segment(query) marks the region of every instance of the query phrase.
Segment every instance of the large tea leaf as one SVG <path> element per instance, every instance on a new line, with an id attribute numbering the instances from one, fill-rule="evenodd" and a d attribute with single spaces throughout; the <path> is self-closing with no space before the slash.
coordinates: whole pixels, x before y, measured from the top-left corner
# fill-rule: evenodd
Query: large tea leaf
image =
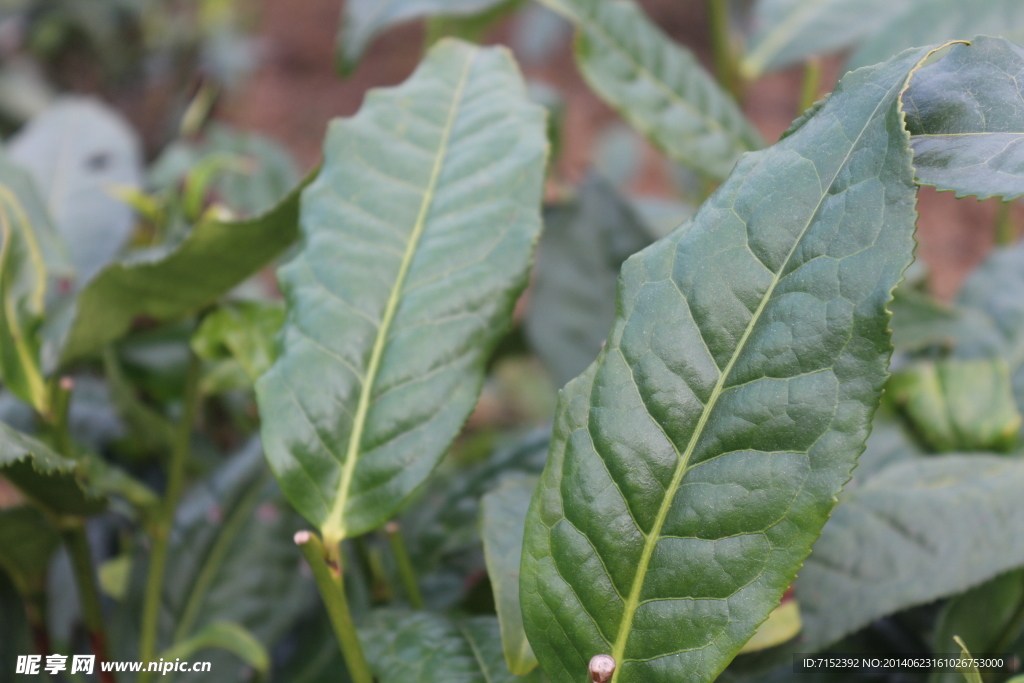
<path id="1" fill-rule="evenodd" d="M 725 179 L 741 153 L 763 147 L 764 142 L 733 100 L 703 68 L 693 54 L 670 39 L 630 0 L 542 0 L 544 4 L 572 21 L 578 29 L 576 56 L 580 70 L 593 89 L 635 127 L 671 158 L 715 179 Z"/>
<path id="2" fill-rule="evenodd" d="M 449 39 L 439 43 L 404 85 L 374 92 L 356 117 L 333 122 L 325 144 L 325 163 L 319 179 L 303 194 L 303 251 L 279 273 L 289 307 L 278 360 L 257 385 L 267 455 L 286 495 L 302 514 L 321 527 L 328 545 L 379 526 L 430 473 L 475 405 L 488 355 L 508 325 L 513 305 L 524 285 L 540 223 L 539 209 L 546 151 L 543 109 L 528 102 L 521 78 L 509 54 L 500 48 L 481 49 Z"/>
<path id="3" fill-rule="evenodd" d="M 947 56 L 924 68 L 913 78 L 905 98 L 908 128 L 915 155 L 914 165 L 919 183 L 955 192 L 957 197 L 976 195 L 981 199 L 998 196 L 1010 199 L 1024 194 L 1024 109 L 1020 106 L 1024 92 L 1024 52 L 1007 40 L 982 37 L 974 38 L 971 45 L 954 45 Z M 1022 19 L 1024 23 L 1024 5 L 1018 3 Z"/>
<path id="4" fill-rule="evenodd" d="M 878 25 L 849 61 L 847 67 L 852 69 L 882 61 L 911 46 L 932 44 L 953 40 L 969 39 L 978 35 L 1000 36 L 1018 43 L 1024 40 L 1024 5 L 1016 0 L 975 0 L 967 3 L 962 0 L 914 0 L 910 3 L 892 3 L 901 11 L 897 14 L 886 14 L 889 18 L 883 29 L 878 30 Z"/>
<path id="5" fill-rule="evenodd" d="M 508 0 L 347 0 L 344 4 L 344 14 L 338 39 L 336 63 L 344 74 L 353 70 L 362 54 L 375 36 L 390 26 L 431 15 L 454 16 L 469 16 L 482 13 L 503 3 Z"/>
<path id="6" fill-rule="evenodd" d="M 230 221 L 207 218 L 198 223 L 179 243 L 140 253 L 107 266 L 81 291 L 71 323 L 63 319 L 54 323 L 52 335 L 59 339 L 66 335 L 60 360 L 66 362 L 89 355 L 127 332 L 135 318 L 140 316 L 163 321 L 182 317 L 212 303 L 223 294 L 262 268 L 297 238 L 299 192 L 316 175 L 315 170 L 274 207 L 265 213 L 249 219 Z"/>
<path id="7" fill-rule="evenodd" d="M 778 603 L 813 543 L 863 447 L 885 376 L 890 350 L 886 304 L 911 257 L 915 188 L 897 94 L 926 50 L 914 50 L 881 65 L 847 75 L 819 111 L 771 149 L 743 156 L 732 175 L 698 211 L 689 230 L 682 228 L 625 262 L 620 280 L 615 327 L 596 362 L 561 392 L 549 460 L 528 516 L 520 581 L 526 630 L 544 673 L 557 683 L 583 680 L 591 656 L 610 653 L 618 663 L 613 682 L 712 681 Z"/>
<path id="8" fill-rule="evenodd" d="M 392 610 L 379 610 L 360 630 L 367 658 L 379 683 L 512 683 L 516 681 L 540 681 L 539 671 L 525 677 L 515 676 L 508 671 L 503 657 L 497 620 L 493 617 L 477 617 L 458 622 L 425 613 L 405 613 Z"/>
<path id="9" fill-rule="evenodd" d="M 1024 505 L 1020 505 L 1020 492 L 1024 486 L 1024 459 L 977 455 L 918 459 L 893 465 L 843 497 L 806 562 L 796 585 L 804 621 L 803 644 L 810 652 L 824 646 L 886 614 L 963 591 L 1012 568 L 1024 566 Z"/>

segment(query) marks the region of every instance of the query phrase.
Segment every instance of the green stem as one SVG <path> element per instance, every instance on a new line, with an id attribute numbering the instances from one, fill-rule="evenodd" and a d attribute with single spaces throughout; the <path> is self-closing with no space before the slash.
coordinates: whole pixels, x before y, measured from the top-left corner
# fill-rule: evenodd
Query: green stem
<path id="1" fill-rule="evenodd" d="M 69 458 L 75 458 L 75 449 L 70 434 L 68 422 L 68 413 L 71 394 L 74 388 L 74 380 L 70 377 L 62 377 L 54 387 L 52 404 L 52 422 L 54 431 L 55 445 L 59 453 Z"/>
<path id="2" fill-rule="evenodd" d="M 295 540 L 311 569 L 337 638 L 348 670 L 353 683 L 373 683 L 373 677 L 368 663 L 365 658 L 351 615 L 343 583 L 340 560 L 340 548 L 336 548 L 334 553 L 328 553 L 318 536 L 308 530 L 295 533 Z"/>
<path id="3" fill-rule="evenodd" d="M 398 569 L 401 582 L 411 605 L 416 609 L 420 610 L 424 609 L 424 603 L 418 586 L 418 582 L 407 550 L 401 533 L 400 524 L 394 520 L 385 525 L 384 529 L 389 541 Z"/>
<path id="4" fill-rule="evenodd" d="M 729 12 L 729 0 L 707 0 L 707 6 L 710 19 L 716 75 L 719 83 L 739 101 L 743 95 L 733 46 Z"/>
<path id="5" fill-rule="evenodd" d="M 44 599 L 42 595 L 23 596 L 26 618 L 30 628 L 36 653 L 42 655 L 44 658 L 50 654 L 50 643 L 45 621 Z"/>
<path id="6" fill-rule="evenodd" d="M 116 683 L 111 673 L 103 670 L 101 664 L 109 661 L 106 648 L 106 634 L 98 589 L 92 563 L 90 550 L 83 523 L 79 521 L 62 531 L 62 536 L 69 553 L 78 591 L 83 617 L 91 646 L 97 660 L 95 669 L 103 683 Z"/>
<path id="7" fill-rule="evenodd" d="M 170 533 L 178 500 L 184 485 L 185 470 L 189 453 L 192 428 L 198 406 L 199 392 L 200 360 L 191 353 L 183 401 L 183 413 L 177 427 L 169 465 L 167 489 L 153 527 L 153 547 L 150 557 L 143 604 L 139 659 L 145 663 L 153 660 L 156 651 L 162 587 Z M 144 669 L 138 679 L 138 683 L 146 683 L 152 676 Z"/>
<path id="8" fill-rule="evenodd" d="M 1017 231 L 1011 210 L 1012 202 L 1000 202 L 996 218 L 996 232 L 995 241 L 998 246 L 1010 246 L 1016 241 L 1017 235 Z"/>
<path id="9" fill-rule="evenodd" d="M 822 64 L 820 58 L 816 57 L 811 57 L 805 63 L 799 106 L 798 116 L 804 112 L 813 105 L 817 101 L 821 86 L 822 78 Z"/>

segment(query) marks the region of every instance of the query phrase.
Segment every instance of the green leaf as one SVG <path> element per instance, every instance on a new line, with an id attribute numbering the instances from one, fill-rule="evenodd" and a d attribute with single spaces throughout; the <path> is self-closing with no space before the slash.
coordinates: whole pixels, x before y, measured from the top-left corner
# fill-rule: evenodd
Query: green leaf
<path id="1" fill-rule="evenodd" d="M 539 681 L 539 671 L 527 677 L 515 676 L 508 671 L 502 652 L 498 621 L 493 617 L 477 617 L 460 621 L 451 621 L 443 617 L 426 613 L 406 613 L 393 610 L 377 610 L 359 630 L 369 663 L 379 683 L 510 683 L 517 681 Z"/>
<path id="2" fill-rule="evenodd" d="M 1007 651 L 1010 641 L 1016 637 L 1021 625 L 1018 621 L 1024 609 L 1024 569 L 1019 569 L 999 576 L 977 587 L 951 599 L 944 607 L 936 623 L 932 639 L 933 652 L 943 654 L 958 654 L 953 638 L 959 635 L 973 652 L 980 654 L 996 654 Z M 959 683 L 962 677 L 951 672 L 933 672 L 929 678 L 929 683 Z"/>
<path id="3" fill-rule="evenodd" d="M 935 362 L 924 361 L 916 363 L 894 374 L 886 386 L 926 443 L 938 452 L 967 451 L 1011 451 L 1015 445 L 1022 421 L 1011 390 L 1009 369 L 1002 358 L 972 360 L 946 359 Z"/>
<path id="4" fill-rule="evenodd" d="M 897 14 L 886 13 L 888 19 L 882 29 L 876 24 L 868 38 L 848 61 L 847 68 L 854 69 L 881 61 L 911 46 L 941 43 L 952 40 L 962 40 L 981 35 L 1000 36 L 1019 43 L 1024 39 L 1024 6 L 1016 0 L 980 0 L 973 2 L 958 0 L 914 0 L 909 3 L 895 3 L 893 9 L 900 9 Z"/>
<path id="5" fill-rule="evenodd" d="M 105 509 L 106 501 L 102 494 L 86 479 L 79 462 L 62 457 L 43 443 L 0 422 L 0 474 L 14 484 L 28 497 L 46 509 L 56 514 L 79 515 L 95 514 Z"/>
<path id="6" fill-rule="evenodd" d="M 169 661 L 177 659 L 195 659 L 194 655 L 204 650 L 215 648 L 231 652 L 262 674 L 267 674 L 270 666 L 270 657 L 265 647 L 246 629 L 236 624 L 228 622 L 213 622 L 205 627 L 189 638 L 178 643 L 161 654 L 162 659 Z"/>
<path id="7" fill-rule="evenodd" d="M 905 8 L 913 5 L 916 0 L 760 0 L 755 6 L 754 25 L 755 29 L 748 53 L 741 62 L 741 70 L 746 78 L 753 80 L 764 73 L 797 63 L 815 55 L 836 52 L 856 43 L 898 14 Z M 891 53 L 869 63 L 880 62 L 896 53 Z M 928 44 L 937 41 L 928 40 L 916 45 Z"/>
<path id="8" fill-rule="evenodd" d="M 627 260 L 620 277 L 615 326 L 597 361 L 561 391 L 549 459 L 526 523 L 521 590 L 526 630 L 544 673 L 556 683 L 582 681 L 591 656 L 609 653 L 618 663 L 613 683 L 663 680 L 713 681 L 778 603 L 811 547 L 863 448 L 886 374 L 890 351 L 886 305 L 911 257 L 915 188 L 898 96 L 910 72 L 928 52 L 917 49 L 879 66 L 848 74 L 816 116 L 768 150 L 743 156 L 732 173 L 685 227 Z"/>
<path id="9" fill-rule="evenodd" d="M 81 292 L 72 321 L 64 320 L 55 323 L 51 333 L 55 338 L 64 339 L 61 361 L 65 363 L 94 353 L 127 332 L 136 316 L 165 321 L 180 318 L 212 303 L 223 294 L 258 271 L 293 242 L 297 236 L 299 193 L 317 175 L 315 170 L 273 208 L 261 215 L 245 220 L 223 221 L 210 217 L 201 221 L 179 243 L 145 251 L 107 266 Z"/>
<path id="10" fill-rule="evenodd" d="M 348 0 L 344 5 L 344 15 L 338 37 L 336 61 L 339 71 L 347 75 L 353 71 L 363 53 L 375 36 L 394 25 L 429 16 L 461 17 L 481 14 L 502 4 L 508 0 Z"/>
<path id="11" fill-rule="evenodd" d="M 212 361 L 232 358 L 238 361 L 251 382 L 255 382 L 273 363 L 276 357 L 275 338 L 283 323 L 285 314 L 282 306 L 273 302 L 239 301 L 225 304 L 206 317 L 193 337 L 191 344 L 194 351 L 201 358 Z"/>
<path id="12" fill-rule="evenodd" d="M 918 351 L 928 347 L 953 348 L 963 340 L 981 334 L 994 334 L 995 330 L 986 316 L 973 309 L 944 303 L 923 292 L 901 286 L 895 290 L 893 300 L 889 307 L 892 313 L 892 341 L 897 350 Z"/>
<path id="13" fill-rule="evenodd" d="M 577 28 L 576 59 L 583 76 L 596 93 L 673 160 L 691 167 L 710 178 L 725 179 L 741 153 L 763 147 L 764 142 L 733 100 L 703 68 L 692 53 L 672 41 L 630 0 L 541 0 L 544 4 L 573 22 Z"/>
<path id="14" fill-rule="evenodd" d="M 794 599 L 784 601 L 772 611 L 767 620 L 760 625 L 754 635 L 743 647 L 740 651 L 741 654 L 759 651 L 778 646 L 794 638 L 800 631 L 802 627 L 798 604 Z"/>
<path id="15" fill-rule="evenodd" d="M 10 157 L 30 171 L 42 192 L 58 232 L 68 247 L 81 286 L 118 254 L 130 237 L 134 224 L 134 211 L 111 194 L 111 187 L 139 187 L 142 174 L 142 149 L 136 134 L 118 113 L 95 98 L 87 97 L 62 97 L 30 122 L 9 142 Z"/>
<path id="16" fill-rule="evenodd" d="M 55 280 L 59 287 L 70 288 L 73 272 L 67 253 L 49 219 L 45 205 L 28 173 L 14 164 L 4 153 L 0 151 L 0 378 L 11 392 L 40 412 L 47 413 L 49 397 L 44 382 L 40 359 L 43 347 L 38 330 L 53 298 L 51 285 Z"/>
<path id="17" fill-rule="evenodd" d="M 531 497 L 538 483 L 537 476 L 520 475 L 506 477 L 498 488 L 482 497 L 480 524 L 489 576 L 493 587 L 505 659 L 511 672 L 518 675 L 526 675 L 538 665 L 524 631 L 519 596 L 519 580 L 524 526 Z"/>
<path id="18" fill-rule="evenodd" d="M 975 454 L 916 459 L 894 465 L 845 494 L 807 560 L 796 585 L 804 623 L 804 645 L 809 653 L 821 648 L 887 614 L 964 591 L 999 574 L 1024 565 L 1024 506 L 1020 505 L 1020 492 L 1024 486 L 1024 459 Z"/>
<path id="19" fill-rule="evenodd" d="M 304 249 L 278 273 L 289 306 L 278 361 L 257 383 L 265 449 L 287 497 L 305 517 L 322 528 L 326 546 L 381 525 L 432 471 L 476 403 L 488 356 L 510 323 L 511 309 L 524 286 L 540 224 L 539 210 L 546 152 L 544 110 L 528 102 L 521 78 L 508 52 L 444 39 L 433 48 L 416 72 L 400 87 L 375 91 L 355 117 L 333 122 L 325 144 L 325 163 L 319 179 L 304 193 L 302 224 Z"/>
<path id="20" fill-rule="evenodd" d="M 7 572 L 19 593 L 24 596 L 40 595 L 45 592 L 47 571 L 54 551 L 60 542 L 60 536 L 37 507 L 26 505 L 7 508 L 0 508 L 0 568 Z"/>
<path id="21" fill-rule="evenodd" d="M 958 669 L 962 674 L 967 683 L 983 683 L 983 680 L 976 665 L 970 665 Z M 973 657 L 963 641 L 959 636 L 954 636 L 954 640 L 960 647 L 960 653 L 961 657 L 968 660 Z"/>
<path id="22" fill-rule="evenodd" d="M 1006 40 L 981 36 L 974 39 L 971 45 L 954 45 L 948 55 L 921 70 L 912 80 L 905 98 L 908 128 L 915 157 L 916 176 L 920 184 L 935 186 L 940 191 L 954 191 L 958 198 L 973 195 L 981 199 L 1000 196 L 1007 200 L 1024 195 L 1024 112 L 1020 107 L 1024 85 L 1024 51 Z M 1024 22 L 1024 5 L 1021 9 L 1021 18 Z"/>
<path id="23" fill-rule="evenodd" d="M 636 213 L 607 181 L 597 174 L 591 174 L 583 183 L 574 202 L 545 209 L 545 231 L 539 243 L 537 263 L 525 323 L 526 336 L 559 387 L 585 370 L 597 355 L 611 328 L 615 313 L 614 295 L 619 271 L 624 260 L 655 240 Z"/>

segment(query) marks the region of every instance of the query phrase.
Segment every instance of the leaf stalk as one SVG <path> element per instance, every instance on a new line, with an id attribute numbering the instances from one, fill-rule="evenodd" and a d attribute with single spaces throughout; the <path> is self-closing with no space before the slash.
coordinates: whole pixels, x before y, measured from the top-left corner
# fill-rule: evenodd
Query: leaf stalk
<path id="1" fill-rule="evenodd" d="M 797 116 L 799 116 L 813 105 L 818 99 L 822 81 L 822 63 L 820 58 L 816 57 L 812 57 L 805 61 L 799 106 Z"/>
<path id="2" fill-rule="evenodd" d="M 707 0 L 707 5 L 711 27 L 715 69 L 718 81 L 738 102 L 742 100 L 743 92 L 732 36 L 729 13 L 729 0 Z"/>
<path id="3" fill-rule="evenodd" d="M 394 556 L 403 588 L 410 603 L 415 609 L 420 610 L 424 609 L 424 603 L 413 566 L 401 532 L 400 524 L 396 521 L 390 521 L 384 528 Z"/>
<path id="4" fill-rule="evenodd" d="M 116 683 L 112 673 L 104 670 L 101 664 L 109 660 L 106 647 L 107 638 L 97 584 L 88 541 L 83 523 L 79 520 L 62 531 L 62 537 L 69 553 L 78 591 L 82 612 L 92 651 L 96 655 L 98 676 L 102 683 Z"/>

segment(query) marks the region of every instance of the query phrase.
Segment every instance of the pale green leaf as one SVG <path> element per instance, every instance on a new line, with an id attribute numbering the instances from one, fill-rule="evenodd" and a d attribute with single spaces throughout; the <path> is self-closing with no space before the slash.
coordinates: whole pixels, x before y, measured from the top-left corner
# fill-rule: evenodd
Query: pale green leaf
<path id="1" fill-rule="evenodd" d="M 179 659 L 198 659 L 197 654 L 209 649 L 221 649 L 232 653 L 261 673 L 266 674 L 270 666 L 270 657 L 265 647 L 246 629 L 236 624 L 228 622 L 212 622 L 192 636 L 161 653 L 161 658 L 168 661 Z"/>
<path id="2" fill-rule="evenodd" d="M 211 361 L 234 359 L 240 364 L 251 382 L 255 382 L 273 363 L 276 357 L 275 338 L 284 321 L 284 308 L 275 302 L 239 301 L 224 304 L 205 318 L 191 341 L 192 348 L 199 357 Z"/>
<path id="3" fill-rule="evenodd" d="M 523 534 L 528 505 L 538 482 L 537 476 L 521 475 L 506 477 L 498 488 L 482 497 L 480 524 L 488 572 L 494 593 L 505 659 L 511 672 L 518 675 L 526 675 L 538 665 L 524 631 L 519 596 L 519 580 Z"/>
<path id="4" fill-rule="evenodd" d="M 977 667 L 972 664 L 957 669 L 960 671 L 967 683 L 983 683 L 982 677 Z M 970 660 L 973 656 L 963 641 L 959 636 L 954 636 L 954 641 L 960 648 L 960 655 L 962 659 Z"/>
<path id="5" fill-rule="evenodd" d="M 954 191 L 957 197 L 977 196 L 980 200 L 998 195 L 1007 200 L 1024 194 L 1024 109 L 1021 104 L 1024 93 L 1024 51 L 1009 41 L 981 36 L 973 39 L 971 45 L 954 45 L 948 55 L 921 70 L 913 79 L 904 99 L 917 179 L 920 184 L 935 186 L 940 191 Z M 1022 23 L 1024 19 L 1024 4 L 1018 4 Z"/>
<path id="6" fill-rule="evenodd" d="M 675 43 L 654 24 L 632 0 L 541 0 L 544 4 L 569 19 L 577 28 L 576 60 L 582 73 L 592 88 L 631 124 L 672 159 L 712 178 L 725 179 L 741 153 L 763 147 L 763 140 L 732 99 L 703 68 L 691 52 Z"/>
<path id="7" fill-rule="evenodd" d="M 324 168 L 303 196 L 303 251 L 278 274 L 289 306 L 278 359 L 257 384 L 266 453 L 288 499 L 323 532 L 328 545 L 381 525 L 430 474 L 476 403 L 488 356 L 509 324 L 513 305 L 524 285 L 540 225 L 539 210 L 546 152 L 544 111 L 529 102 L 520 76 L 508 52 L 445 39 L 433 48 L 416 72 L 401 86 L 372 93 L 356 117 L 333 121 L 326 141 Z"/>
<path id="8" fill-rule="evenodd" d="M 1024 566 L 1024 507 L 1020 503 L 1020 492 L 1024 486 L 1024 459 L 976 454 L 916 459 L 896 464 L 849 491 L 834 512 L 795 584 L 805 626 L 803 639 L 808 651 L 815 651 L 885 615 L 961 592 L 1011 569 Z"/>
<path id="9" fill-rule="evenodd" d="M 819 112 L 770 149 L 742 156 L 733 173 L 685 226 L 628 260 L 621 271 L 614 329 L 595 363 L 561 392 L 549 460 L 528 516 L 520 581 L 526 631 L 543 671 L 555 683 L 583 681 L 590 657 L 604 652 L 617 660 L 614 683 L 715 679 L 779 602 L 824 524 L 863 447 L 882 388 L 891 349 L 885 305 L 911 258 L 915 191 L 909 145 L 897 99 L 911 71 L 928 53 L 924 48 L 846 76 Z"/>
<path id="10" fill-rule="evenodd" d="M 802 627 L 798 603 L 794 600 L 785 600 L 772 611 L 767 620 L 760 625 L 754 635 L 740 650 L 740 654 L 750 653 L 775 647 L 793 639 L 800 631 Z"/>

